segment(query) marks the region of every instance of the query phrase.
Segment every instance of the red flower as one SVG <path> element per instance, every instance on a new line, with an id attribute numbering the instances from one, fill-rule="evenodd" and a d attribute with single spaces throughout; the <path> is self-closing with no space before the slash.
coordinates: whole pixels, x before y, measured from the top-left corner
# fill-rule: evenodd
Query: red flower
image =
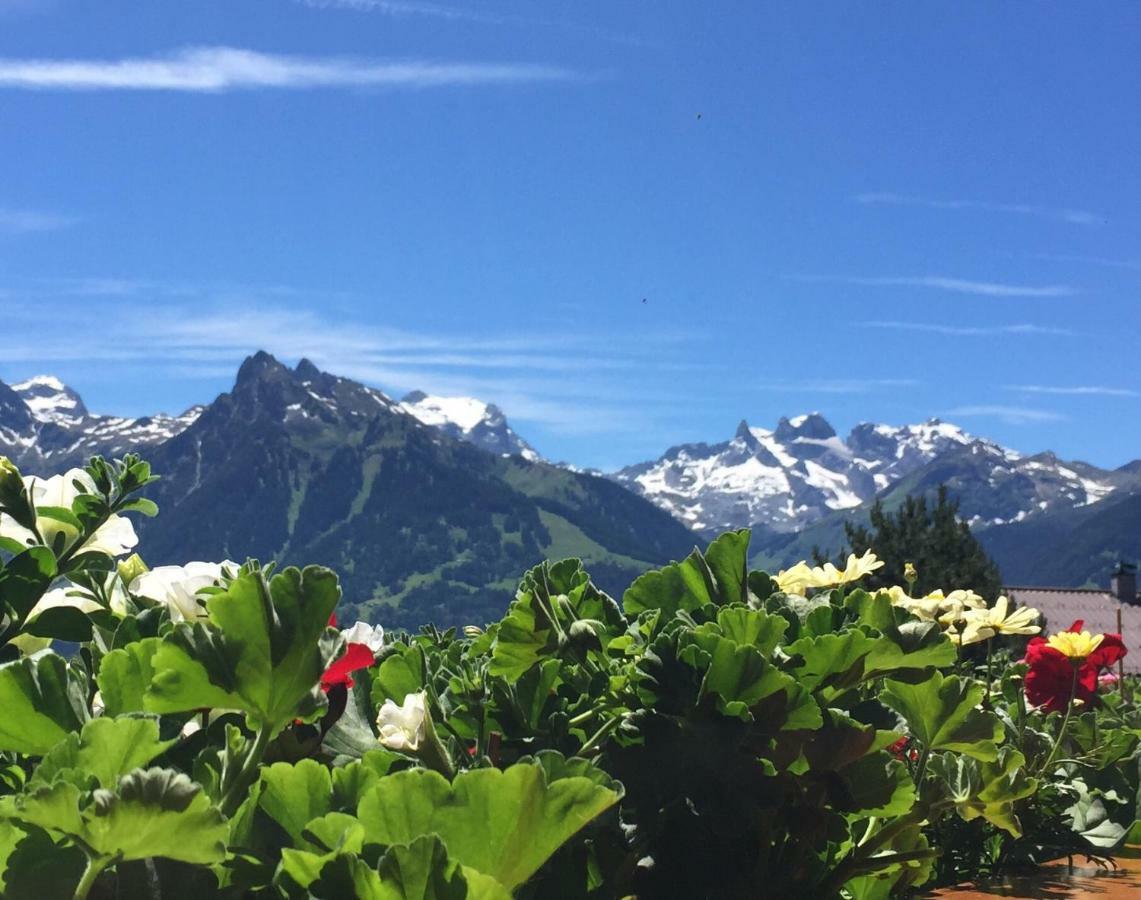
<path id="1" fill-rule="evenodd" d="M 354 643 L 348 643 L 346 647 L 344 654 L 329 666 L 321 677 L 321 687 L 326 693 L 335 685 L 343 684 L 348 688 L 354 687 L 354 681 L 351 676 L 352 672 L 370 667 L 374 661 L 374 656 L 370 648 L 364 644 Z"/>
<path id="2" fill-rule="evenodd" d="M 1025 694 L 1032 705 L 1042 707 L 1049 711 L 1064 711 L 1069 703 L 1073 691 L 1073 698 L 1088 704 L 1094 699 L 1101 670 L 1117 663 L 1127 652 L 1119 634 L 1103 634 L 1100 644 L 1084 658 L 1068 656 L 1049 644 L 1048 640 L 1039 636 L 1032 638 L 1028 644 L 1024 661 L 1029 668 L 1025 678 Z M 1073 623 L 1067 632 L 1080 633 L 1085 625 L 1082 619 Z"/>

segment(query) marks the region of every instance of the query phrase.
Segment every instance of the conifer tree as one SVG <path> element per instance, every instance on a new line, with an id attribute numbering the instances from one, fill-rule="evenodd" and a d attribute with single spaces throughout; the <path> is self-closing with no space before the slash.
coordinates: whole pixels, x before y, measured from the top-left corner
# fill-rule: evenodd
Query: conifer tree
<path id="1" fill-rule="evenodd" d="M 969 587 L 992 602 L 1001 591 L 1002 581 L 999 571 L 965 523 L 958 519 L 959 502 L 949 497 L 945 486 L 940 486 L 934 506 L 930 508 L 926 496 L 908 496 L 895 513 L 886 512 L 878 500 L 870 511 L 870 527 L 861 524 L 845 523 L 845 532 L 850 551 L 859 555 L 870 548 L 886 564 L 863 581 L 869 590 L 904 583 L 904 565 L 909 562 L 914 564 L 918 577 L 914 587 L 915 595 L 921 596 L 935 589 L 951 590 Z M 817 561 L 822 562 L 824 557 L 817 551 Z"/>

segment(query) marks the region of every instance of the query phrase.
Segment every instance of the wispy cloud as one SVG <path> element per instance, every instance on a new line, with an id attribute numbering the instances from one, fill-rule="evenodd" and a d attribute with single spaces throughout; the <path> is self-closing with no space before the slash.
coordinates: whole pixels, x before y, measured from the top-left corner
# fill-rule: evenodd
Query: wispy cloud
<path id="1" fill-rule="evenodd" d="M 583 76 L 564 68 L 531 64 L 381 60 L 288 56 L 224 46 L 186 48 L 164 56 L 119 58 L 113 60 L 0 58 L 0 88 L 83 91 L 136 90 L 215 93 L 238 90 L 270 89 L 361 88 L 420 88 L 569 81 Z"/>
<path id="2" fill-rule="evenodd" d="M 947 411 L 947 417 L 969 417 L 992 418 L 1011 425 L 1023 425 L 1062 421 L 1067 417 L 1054 411 L 1017 406 L 992 404 L 960 406 Z"/>
<path id="3" fill-rule="evenodd" d="M 262 348 L 290 363 L 307 356 L 323 369 L 377 386 L 397 396 L 415 388 L 446 395 L 464 394 L 496 403 L 514 419 L 565 434 L 635 434 L 662 429 L 675 416 L 679 391 L 653 386 L 653 373 L 719 366 L 678 360 L 674 348 L 698 338 L 662 332 L 642 335 L 638 342 L 605 337 L 584 329 L 581 333 L 541 330 L 486 336 L 458 331 L 412 330 L 378 326 L 348 318 L 316 295 L 279 286 L 199 286 L 146 279 L 56 279 L 7 293 L 4 303 L 9 330 L 0 346 L 0 363 L 23 368 L 26 375 L 54 365 L 90 366 L 94 373 L 114 371 L 119 378 L 138 370 L 152 376 L 216 381 L 234 373 L 243 356 Z M 69 322 L 69 329 L 46 332 L 41 327 L 44 303 L 51 302 Z M 93 291 L 116 301 L 108 304 L 89 303 Z M 289 308 L 280 301 L 286 295 L 310 308 Z M 141 308 L 134 297 L 155 301 Z"/>
<path id="4" fill-rule="evenodd" d="M 1141 270 L 1141 259 L 1121 259 L 1096 256 L 1069 254 L 1057 254 L 1039 253 L 1032 254 L 1032 258 L 1043 260 L 1062 262 L 1072 262 L 1110 268 L 1133 270 Z"/>
<path id="5" fill-rule="evenodd" d="M 1038 394 L 1068 396 L 1139 397 L 1141 393 L 1136 390 L 1098 385 L 1074 386 L 1059 386 L 1028 384 L 1021 385 L 1007 385 L 1005 389 L 1011 391 Z"/>
<path id="6" fill-rule="evenodd" d="M 605 41 L 633 46 L 644 46 L 647 42 L 638 37 L 611 32 L 594 25 L 498 12 L 488 9 L 485 3 L 478 6 L 461 6 L 414 0 L 293 0 L 301 5 L 314 9 L 346 10 L 365 13 L 373 13 L 398 18 L 420 17 L 453 22 L 467 22 L 492 25 L 540 27 L 578 33 Z"/>
<path id="7" fill-rule="evenodd" d="M 53 231 L 69 227 L 79 222 L 76 217 L 50 212 L 22 209 L 0 208 L 0 234 L 18 234 Z"/>
<path id="8" fill-rule="evenodd" d="M 919 207 L 940 210 L 964 210 L 1030 216 L 1054 220 L 1076 225 L 1089 226 L 1105 224 L 1107 220 L 1104 215 L 1086 210 L 1054 207 L 1038 204 L 985 202 L 965 200 L 949 200 L 906 195 L 889 192 L 870 192 L 856 195 L 853 199 L 858 203 L 869 205 Z"/>
<path id="9" fill-rule="evenodd" d="M 903 276 L 843 276 L 821 275 L 790 275 L 785 278 L 796 281 L 834 283 L 868 287 L 903 287 L 929 289 L 962 294 L 996 297 L 1026 297 L 1041 298 L 1071 296 L 1077 292 L 1070 285 L 1028 285 L 980 281 L 937 275 Z"/>
<path id="10" fill-rule="evenodd" d="M 1003 337 L 1019 335 L 1065 336 L 1069 337 L 1077 336 L 1077 332 L 1066 328 L 1046 326 L 1027 323 L 993 326 L 962 326 L 934 323 L 925 323 L 888 320 L 890 321 L 866 321 L 854 323 L 859 327 L 916 332 L 955 337 L 986 336 L 998 336 Z"/>
<path id="11" fill-rule="evenodd" d="M 921 382 L 914 379 L 836 379 L 790 382 L 772 382 L 755 385 L 756 389 L 764 391 L 798 393 L 847 394 L 867 393 L 876 390 L 887 388 L 918 386 Z"/>

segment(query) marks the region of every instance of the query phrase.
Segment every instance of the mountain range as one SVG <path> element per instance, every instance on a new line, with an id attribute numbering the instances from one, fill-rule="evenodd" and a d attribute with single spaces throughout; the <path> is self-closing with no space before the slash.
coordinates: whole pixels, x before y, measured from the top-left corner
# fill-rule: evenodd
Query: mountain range
<path id="1" fill-rule="evenodd" d="M 92 415 L 76 392 L 50 375 L 0 387 L 0 450 L 28 472 L 59 472 L 94 455 L 140 451 L 164 477 L 151 491 L 163 513 L 139 526 L 145 556 L 151 564 L 251 556 L 288 562 L 321 562 L 341 571 L 347 600 L 361 616 L 394 625 L 473 623 L 500 615 L 522 570 L 543 557 L 582 556 L 604 588 L 619 592 L 639 570 L 686 554 L 693 544 L 729 528 L 752 527 L 755 564 L 773 568 L 810 556 L 813 549 L 840 550 L 845 521 L 865 520 L 874 501 L 893 509 L 906 495 L 931 494 L 947 484 L 965 518 L 998 563 L 1008 584 L 1103 585 L 1118 559 L 1141 559 L 1141 460 L 1111 471 L 1044 452 L 1027 456 L 938 420 L 903 426 L 863 423 L 841 438 L 818 412 L 780 420 L 771 431 L 741 422 L 731 439 L 715 444 L 686 444 L 608 475 L 550 463 L 512 429 L 501 409 L 475 399 L 413 392 L 397 402 L 378 390 L 319 370 L 306 359 L 291 369 L 264 352 L 245 361 L 230 392 L 180 415 L 132 418 Z"/>
<path id="2" fill-rule="evenodd" d="M 120 452 L 122 434 L 138 435 L 133 445 L 162 477 L 148 492 L 162 510 L 157 518 L 138 523 L 141 553 L 150 565 L 250 557 L 287 563 L 328 565 L 340 573 L 349 619 L 356 616 L 394 626 L 478 624 L 501 616 L 522 572 L 545 557 L 582 556 L 602 587 L 617 593 L 643 570 L 686 554 L 694 546 L 694 534 L 668 514 L 609 480 L 546 464 L 519 442 L 520 454 L 504 453 L 511 435 L 500 413 L 486 407 L 479 423 L 469 408 L 459 428 L 466 441 L 435 425 L 435 414 L 458 407 L 415 395 L 398 404 L 378 390 L 321 371 L 304 359 L 292 370 L 264 352 L 243 362 L 232 390 L 205 407 L 178 418 L 123 420 L 113 434 L 104 418 L 88 415 L 75 393 L 44 377 L 0 390 L 0 450 L 27 472 L 51 472 L 75 463 L 77 452 Z M 482 441 L 497 452 L 483 451 L 471 441 Z"/>

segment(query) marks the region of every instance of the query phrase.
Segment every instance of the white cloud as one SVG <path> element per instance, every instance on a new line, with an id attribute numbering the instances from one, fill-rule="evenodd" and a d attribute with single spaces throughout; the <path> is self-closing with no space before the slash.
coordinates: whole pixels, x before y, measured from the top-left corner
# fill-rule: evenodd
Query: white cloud
<path id="1" fill-rule="evenodd" d="M 947 417 L 975 417 L 996 419 L 1011 425 L 1023 425 L 1062 421 L 1067 418 L 1061 414 L 1053 411 L 1016 406 L 990 404 L 961 406 L 947 411 Z"/>
<path id="2" fill-rule="evenodd" d="M 787 275 L 790 280 L 812 282 L 827 282 L 870 287 L 909 287 L 940 290 L 948 292 L 993 297 L 1035 297 L 1040 298 L 1070 296 L 1077 292 L 1069 285 L 1049 285 L 1041 286 L 979 281 L 936 275 L 906 276 L 871 276 Z"/>
<path id="3" fill-rule="evenodd" d="M 1031 216 L 1055 220 L 1077 225 L 1090 226 L 1104 224 L 1108 220 L 1103 215 L 1085 210 L 1053 207 L 1035 204 L 982 202 L 962 200 L 946 200 L 904 195 L 888 192 L 870 192 L 857 195 L 853 198 L 856 202 L 867 205 L 907 206 L 943 210 L 967 210 Z"/>
<path id="4" fill-rule="evenodd" d="M 864 379 L 852 378 L 794 382 L 774 382 L 755 385 L 756 389 L 766 391 L 798 393 L 848 394 L 864 393 L 883 388 L 918 386 L 921 382 L 914 379 Z"/>
<path id="5" fill-rule="evenodd" d="M 0 87 L 47 90 L 156 90 L 212 93 L 247 89 L 299 89 L 367 87 L 380 88 L 410 88 L 565 81 L 581 77 L 569 70 L 551 66 L 505 63 L 462 63 L 304 57 L 271 54 L 233 47 L 186 48 L 164 56 L 110 60 L 0 58 Z"/>
<path id="6" fill-rule="evenodd" d="M 1040 394 L 1067 396 L 1137 397 L 1141 395 L 1137 390 L 1096 385 L 1088 386 L 1057 386 L 1030 384 L 1022 385 L 1008 385 L 1005 389 L 1011 391 Z"/>
<path id="7" fill-rule="evenodd" d="M 283 287 L 202 286 L 131 279 L 69 279 L 38 282 L 35 290 L 12 291 L 5 300 L 5 317 L 11 331 L 0 345 L 0 363 L 39 369 L 59 363 L 90 366 L 95 372 L 113 370 L 118 377 L 152 376 L 219 380 L 233 375 L 244 356 L 262 348 L 291 364 L 306 356 L 322 369 L 379 387 L 395 397 L 415 388 L 436 394 L 474 396 L 499 405 L 514 421 L 535 423 L 562 434 L 638 434 L 659 429 L 676 415 L 677 389 L 661 390 L 635 380 L 648 373 L 706 366 L 677 359 L 671 349 L 696 337 L 651 332 L 632 342 L 593 333 L 540 330 L 492 336 L 409 330 L 366 324 L 346 317 L 326 302 L 320 306 L 328 312 L 282 308 Z M 44 304 L 51 302 L 70 327 L 45 332 L 41 326 Z M 292 297 L 318 306 L 320 296 L 293 289 Z M 114 298 L 114 304 L 90 304 L 92 293 Z M 145 307 L 134 301 L 136 297 L 151 300 Z"/>
<path id="8" fill-rule="evenodd" d="M 0 233 L 17 234 L 53 231 L 65 228 L 76 224 L 77 218 L 56 213 L 23 209 L 0 208 Z"/>
<path id="9" fill-rule="evenodd" d="M 1040 335 L 1057 336 L 1076 336 L 1077 332 L 1070 329 L 1025 323 L 996 326 L 961 326 L 932 323 L 923 323 L 889 320 L 887 321 L 867 321 L 855 323 L 860 327 L 917 332 L 956 337 L 983 336 Z"/>

